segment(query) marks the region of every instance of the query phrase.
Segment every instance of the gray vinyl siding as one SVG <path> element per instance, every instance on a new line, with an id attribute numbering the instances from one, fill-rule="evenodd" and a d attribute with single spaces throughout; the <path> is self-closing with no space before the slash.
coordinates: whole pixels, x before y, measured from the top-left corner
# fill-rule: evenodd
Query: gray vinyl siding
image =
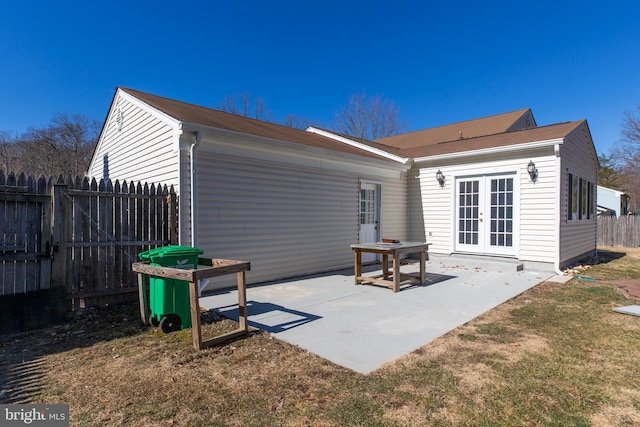
<path id="1" fill-rule="evenodd" d="M 249 284 L 321 272 L 353 267 L 353 257 L 350 245 L 358 242 L 358 190 L 361 177 L 355 174 L 293 166 L 202 151 L 198 153 L 198 212 L 197 245 L 207 256 L 251 261 L 251 271 L 246 275 Z M 406 235 L 406 178 L 378 180 L 382 183 L 383 229 L 404 239 Z M 234 277 L 211 280 L 208 289 L 234 285 Z"/>
<path id="2" fill-rule="evenodd" d="M 178 155 L 173 135 L 174 131 L 172 126 L 149 113 L 123 97 L 117 96 L 114 102 L 88 172 L 90 176 L 97 179 L 104 178 L 104 163 L 105 155 L 108 160 L 108 178 L 115 180 L 139 181 L 158 184 L 174 185 L 177 191 L 179 184 Z M 118 130 L 115 118 L 115 111 L 118 106 L 122 111 L 122 129 Z"/>
<path id="3" fill-rule="evenodd" d="M 526 129 L 530 128 L 535 127 L 535 121 L 531 111 L 527 111 L 527 113 L 525 114 L 509 127 L 508 131 L 512 131 L 522 129 Z"/>
<path id="4" fill-rule="evenodd" d="M 565 142 L 561 148 L 561 178 L 560 186 L 561 190 L 560 205 L 560 228 L 561 238 L 559 263 L 561 267 L 575 259 L 595 252 L 597 244 L 597 222 L 595 218 L 584 221 L 568 220 L 568 174 L 572 174 L 596 184 L 598 163 L 597 156 L 585 124 L 577 129 L 565 138 Z"/>
<path id="5" fill-rule="evenodd" d="M 277 164 L 200 152 L 198 158 L 198 246 L 213 257 L 251 261 L 252 269 L 247 275 L 248 284 L 346 267 L 352 264 L 350 244 L 358 241 L 358 177 L 311 170 L 305 168 L 287 167 Z"/>
<path id="6" fill-rule="evenodd" d="M 191 215 L 192 211 L 191 206 L 191 172 L 190 151 L 181 150 L 179 160 L 180 173 L 181 181 L 178 187 L 181 191 L 178 192 L 179 196 L 178 202 L 179 208 L 179 242 L 181 245 L 192 246 L 191 219 Z"/>

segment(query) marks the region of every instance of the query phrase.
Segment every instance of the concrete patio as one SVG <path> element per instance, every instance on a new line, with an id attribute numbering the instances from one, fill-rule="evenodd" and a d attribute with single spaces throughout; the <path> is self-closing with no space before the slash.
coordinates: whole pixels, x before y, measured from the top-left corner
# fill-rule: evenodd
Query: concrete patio
<path id="1" fill-rule="evenodd" d="M 267 331 L 275 337 L 316 354 L 334 363 L 364 374 L 372 372 L 384 364 L 412 351 L 542 282 L 555 276 L 555 272 L 520 270 L 519 264 L 513 262 L 468 258 L 431 256 L 426 266 L 427 278 L 425 284 L 404 286 L 397 294 L 386 288 L 372 285 L 354 285 L 353 269 L 344 270 L 248 287 L 247 293 L 249 326 Z M 215 310 L 232 319 L 238 319 L 237 294 L 234 290 L 217 292 L 200 298 L 201 307 Z M 419 271 L 418 264 L 412 263 L 401 266 L 401 272 L 412 273 Z M 364 270 L 372 275 L 381 272 L 379 264 Z"/>

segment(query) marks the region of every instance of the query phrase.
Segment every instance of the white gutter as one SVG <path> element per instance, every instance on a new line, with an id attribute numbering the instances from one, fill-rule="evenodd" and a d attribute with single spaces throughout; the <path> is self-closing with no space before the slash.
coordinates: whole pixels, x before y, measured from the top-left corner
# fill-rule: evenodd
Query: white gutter
<path id="1" fill-rule="evenodd" d="M 194 141 L 190 147 L 190 172 L 191 212 L 191 247 L 197 247 L 197 208 L 196 167 L 196 149 L 201 141 L 201 132 L 196 132 Z"/>
<path id="2" fill-rule="evenodd" d="M 320 129 L 311 126 L 306 129 L 306 131 L 326 137 L 369 152 L 394 161 L 407 165 L 409 165 L 413 162 L 411 158 L 407 158 L 391 154 L 383 150 L 375 148 L 370 146 Z"/>
<path id="3" fill-rule="evenodd" d="M 556 139 L 511 145 L 500 147 L 495 147 L 483 149 L 444 154 L 432 156 L 427 156 L 413 159 L 417 162 L 421 162 L 445 160 L 474 156 L 514 152 L 523 150 L 543 148 L 543 147 L 561 145 L 563 144 L 565 138 L 556 138 Z"/>

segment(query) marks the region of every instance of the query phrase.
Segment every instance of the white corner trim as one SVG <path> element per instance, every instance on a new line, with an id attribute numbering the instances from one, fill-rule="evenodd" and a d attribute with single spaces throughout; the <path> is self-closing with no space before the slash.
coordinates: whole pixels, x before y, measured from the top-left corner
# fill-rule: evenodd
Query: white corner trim
<path id="1" fill-rule="evenodd" d="M 392 160 L 404 164 L 410 164 L 412 161 L 412 159 L 394 155 L 383 150 L 378 149 L 362 143 L 340 136 L 324 130 L 309 126 L 306 131 L 320 135 L 346 144 Z"/>

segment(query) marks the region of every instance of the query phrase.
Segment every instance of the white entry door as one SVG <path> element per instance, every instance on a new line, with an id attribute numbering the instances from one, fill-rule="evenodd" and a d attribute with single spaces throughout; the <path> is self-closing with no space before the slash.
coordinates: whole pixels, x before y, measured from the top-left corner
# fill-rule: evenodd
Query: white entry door
<path id="1" fill-rule="evenodd" d="M 508 255 L 516 255 L 515 243 L 517 238 L 514 216 L 517 208 L 516 204 L 515 174 L 483 176 L 456 179 L 456 251 L 485 254 Z"/>
<path id="2" fill-rule="evenodd" d="M 360 210 L 359 214 L 360 218 L 359 243 L 374 243 L 380 240 L 379 220 L 380 204 L 380 185 L 369 183 L 361 183 L 359 201 Z M 378 255 L 370 253 L 362 253 L 362 262 L 373 262 L 378 259 Z"/>

